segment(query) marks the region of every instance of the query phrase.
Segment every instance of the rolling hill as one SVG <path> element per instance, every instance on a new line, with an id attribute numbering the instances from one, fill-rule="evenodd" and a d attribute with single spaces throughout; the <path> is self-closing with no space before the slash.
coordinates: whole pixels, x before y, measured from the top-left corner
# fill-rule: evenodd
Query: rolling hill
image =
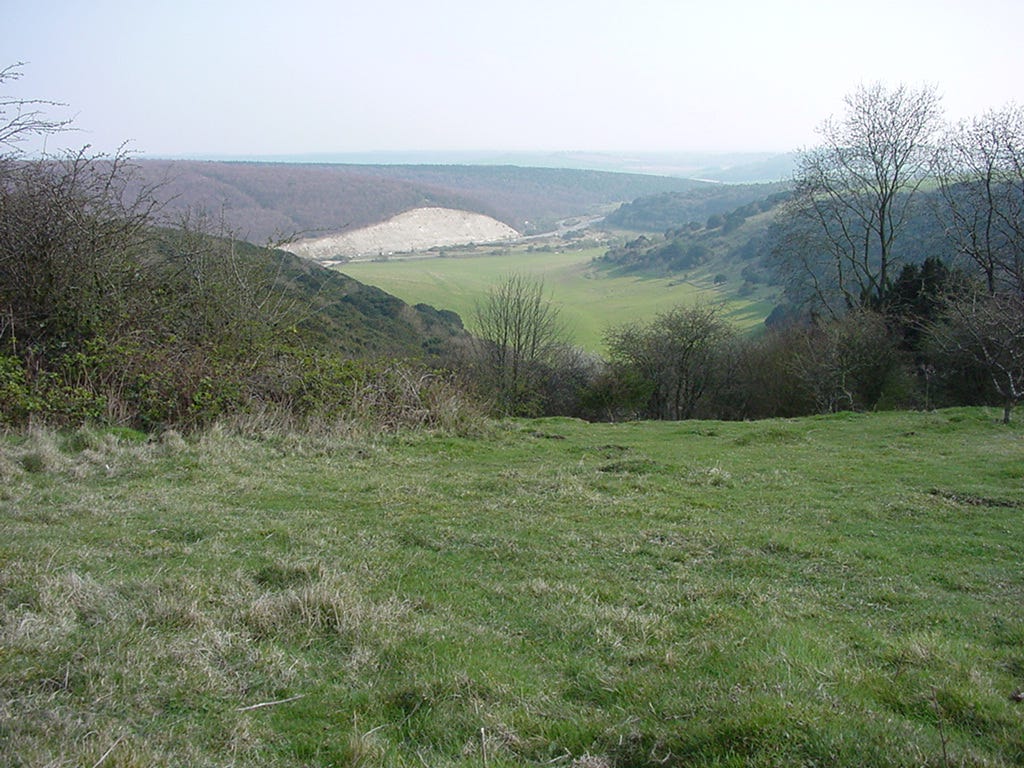
<path id="1" fill-rule="evenodd" d="M 256 243 L 333 234 L 376 224 L 412 209 L 435 206 L 491 216 L 525 235 L 544 231 L 563 218 L 612 209 L 621 202 L 665 192 L 702 189 L 712 193 L 722 185 L 685 179 L 636 174 L 511 166 L 385 165 L 354 165 L 138 160 L 138 184 L 157 185 L 167 218 L 172 221 L 191 206 L 223 213 L 226 225 L 239 237 Z"/>
<path id="2" fill-rule="evenodd" d="M 284 251 L 259 251 L 253 248 L 250 258 L 279 258 L 278 281 L 287 296 L 305 308 L 298 326 L 305 344 L 316 344 L 353 356 L 419 357 L 443 354 L 449 345 L 467 337 L 459 316 L 453 312 L 419 303 L 413 306 L 383 290 Z"/>

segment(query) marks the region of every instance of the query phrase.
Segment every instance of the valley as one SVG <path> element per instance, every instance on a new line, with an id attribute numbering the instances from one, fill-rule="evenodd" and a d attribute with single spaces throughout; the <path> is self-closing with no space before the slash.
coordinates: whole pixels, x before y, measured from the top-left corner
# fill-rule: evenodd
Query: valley
<path id="1" fill-rule="evenodd" d="M 744 332 L 757 328 L 772 310 L 777 291 L 765 284 L 750 285 L 743 264 L 732 255 L 745 231 L 730 234 L 724 248 L 700 246 L 710 256 L 685 268 L 634 269 L 606 258 L 630 242 L 661 242 L 668 226 L 703 225 L 709 216 L 725 214 L 779 192 L 780 184 L 727 184 L 668 176 L 550 167 L 459 165 L 358 165 L 301 163 L 164 161 L 140 162 L 141 179 L 158 187 L 165 217 L 172 221 L 200 209 L 219 217 L 225 231 L 250 242 L 279 244 L 291 253 L 337 269 L 413 304 L 423 303 L 458 313 L 471 328 L 474 305 L 494 284 L 515 271 L 542 276 L 567 325 L 573 343 L 592 353 L 603 353 L 603 336 L 608 327 L 648 317 L 677 305 L 698 302 L 723 304 L 728 319 Z"/>
<path id="2" fill-rule="evenodd" d="M 425 303 L 457 312 L 472 332 L 474 308 L 488 290 L 512 272 L 522 272 L 542 280 L 553 303 L 559 308 L 573 342 L 589 352 L 603 354 L 603 335 L 611 327 L 647 318 L 680 304 L 727 302 L 727 317 L 742 330 L 752 330 L 760 325 L 773 306 L 768 296 L 729 298 L 726 286 L 714 284 L 714 269 L 694 269 L 687 277 L 608 273 L 595 261 L 606 253 L 607 247 L 533 247 L 523 244 L 502 248 L 482 246 L 446 251 L 444 257 L 411 260 L 401 258 L 355 261 L 337 267 L 358 281 L 381 288 L 411 304 Z"/>

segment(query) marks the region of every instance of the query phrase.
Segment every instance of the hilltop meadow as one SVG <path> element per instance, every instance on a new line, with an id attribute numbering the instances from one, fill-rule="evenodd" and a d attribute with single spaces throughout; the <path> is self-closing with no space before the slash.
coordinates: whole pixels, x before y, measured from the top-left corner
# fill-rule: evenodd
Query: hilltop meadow
<path id="1" fill-rule="evenodd" d="M 591 768 L 642 766 L 1013 766 L 1024 762 L 1024 483 L 1024 433 L 984 408 L 927 413 L 850 414 L 748 423 L 702 421 L 589 425 L 571 419 L 483 422 L 471 433 L 416 430 L 385 437 L 373 429 L 318 433 L 221 428 L 187 439 L 170 431 L 157 440 L 128 431 L 33 432 L 0 440 L 0 501 L 4 510 L 0 558 L 0 761 L 3 765 L 474 766 L 564 765 Z"/>

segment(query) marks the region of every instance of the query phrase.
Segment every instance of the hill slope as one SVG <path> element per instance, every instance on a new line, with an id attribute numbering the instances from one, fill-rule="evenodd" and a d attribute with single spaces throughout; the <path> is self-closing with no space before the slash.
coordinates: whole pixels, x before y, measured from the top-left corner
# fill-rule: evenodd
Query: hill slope
<path id="1" fill-rule="evenodd" d="M 362 256 L 424 250 L 437 246 L 462 245 L 473 243 L 488 243 L 518 239 L 519 233 L 507 225 L 488 216 L 449 208 L 428 207 L 410 210 L 378 224 L 335 235 L 303 239 L 287 245 L 288 250 L 303 257 L 323 261 Z"/>
<path id="2" fill-rule="evenodd" d="M 201 206 L 213 212 L 223 211 L 228 226 L 240 237 L 257 243 L 292 236 L 326 235 L 379 223 L 416 207 L 438 207 L 463 210 L 490 216 L 523 233 L 541 232 L 561 219 L 603 209 L 638 197 L 666 192 L 699 189 L 714 190 L 718 185 L 684 179 L 634 174 L 507 166 L 460 166 L 334 165 L 143 160 L 139 162 L 139 183 L 160 184 L 159 196 L 165 203 L 165 212 L 171 220 L 189 206 Z"/>
<path id="3" fill-rule="evenodd" d="M 667 229 L 702 224 L 711 216 L 725 214 L 736 209 L 780 194 L 787 188 L 788 184 L 778 183 L 755 184 L 717 185 L 714 189 L 698 188 L 682 191 L 672 191 L 643 197 L 622 205 L 605 218 L 606 225 L 644 232 L 662 232 Z"/>
<path id="4" fill-rule="evenodd" d="M 340 272 L 322 267 L 311 261 L 282 250 L 269 251 L 249 247 L 249 258 L 279 260 L 277 281 L 287 297 L 303 308 L 298 326 L 305 344 L 318 345 L 350 355 L 410 357 L 443 353 L 448 344 L 466 337 L 460 317 L 456 313 L 421 304 L 412 306 L 381 289 L 368 285 Z"/>
<path id="5" fill-rule="evenodd" d="M 185 442 L 177 435 L 133 445 L 87 429 L 64 436 L 0 434 L 0 497 L 5 501 L 0 582 L 0 722 L 7 765 L 225 765 L 291 768 L 314 765 L 447 766 L 453 768 L 707 766 L 1019 766 L 1024 729 L 1022 631 L 1024 536 L 1024 431 L 995 423 L 989 411 L 962 409 L 936 412 L 855 414 L 750 423 L 701 422 L 589 425 L 566 419 L 503 423 L 488 439 L 436 435 L 262 435 L 247 441 L 218 430 Z"/>

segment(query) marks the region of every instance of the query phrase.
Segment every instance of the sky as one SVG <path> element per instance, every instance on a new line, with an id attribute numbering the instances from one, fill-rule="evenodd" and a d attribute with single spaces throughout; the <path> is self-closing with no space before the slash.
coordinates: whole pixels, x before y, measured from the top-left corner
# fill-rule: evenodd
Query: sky
<path id="1" fill-rule="evenodd" d="M 36 98 L 65 103 L 47 114 L 74 118 L 75 133 L 47 139 L 47 151 L 86 145 L 107 153 L 124 144 L 142 156 L 239 156 L 402 151 L 781 152 L 812 147 L 821 122 L 843 111 L 843 97 L 865 83 L 936 87 L 948 117 L 958 120 L 1024 100 L 1023 2 L 1019 0 L 619 0 L 289 0 L 0 0 L 0 67 L 24 61 L 19 80 L 0 83 L 0 98 Z"/>

